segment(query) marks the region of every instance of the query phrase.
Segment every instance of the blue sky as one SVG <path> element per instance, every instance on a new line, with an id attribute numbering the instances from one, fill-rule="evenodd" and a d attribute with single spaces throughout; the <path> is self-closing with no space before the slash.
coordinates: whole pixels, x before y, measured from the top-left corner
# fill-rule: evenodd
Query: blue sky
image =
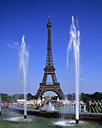
<path id="1" fill-rule="evenodd" d="M 70 62 L 70 67 L 67 72 L 66 62 L 67 46 L 69 39 L 69 31 L 71 22 L 71 18 L 72 14 L 76 19 L 78 19 L 81 36 L 80 55 L 81 53 L 80 61 L 81 65 L 81 69 L 80 78 L 81 76 L 80 85 L 80 92 L 87 92 L 92 93 L 96 91 L 102 92 L 102 4 L 101 0 L 0 0 L 0 88 L 1 92 L 14 93 L 18 92 L 19 93 L 23 93 L 23 85 L 19 68 L 19 59 L 17 46 L 14 47 L 14 44 L 21 44 L 21 38 L 24 33 L 25 37 L 25 40 L 28 46 L 29 52 L 28 78 L 28 83 L 27 90 L 34 95 L 39 87 L 39 83 L 42 81 L 46 59 L 47 35 L 47 29 L 46 25 L 48 20 L 48 14 L 51 18 L 52 28 L 52 47 L 53 51 L 54 65 L 56 69 L 57 80 L 61 83 L 61 87 L 64 93 L 74 92 L 75 87 L 74 80 L 75 79 L 74 72 L 74 66 L 72 62 Z"/>

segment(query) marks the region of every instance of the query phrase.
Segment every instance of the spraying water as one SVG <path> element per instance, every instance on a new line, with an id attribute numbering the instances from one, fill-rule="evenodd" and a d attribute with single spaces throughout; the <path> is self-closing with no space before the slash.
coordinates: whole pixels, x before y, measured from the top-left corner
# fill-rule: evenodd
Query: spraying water
<path id="1" fill-rule="evenodd" d="M 20 51 L 19 56 L 20 54 L 20 60 L 19 58 L 20 63 L 19 64 L 21 65 L 19 65 L 23 73 L 23 77 L 24 91 L 24 118 L 27 118 L 27 96 L 26 92 L 27 78 L 27 66 L 28 62 L 29 54 L 27 50 L 25 41 L 24 36 L 23 34 L 22 39 L 21 46 L 20 47 Z"/>
<path id="2" fill-rule="evenodd" d="M 41 110 L 54 111 L 55 111 L 55 109 L 53 105 L 52 105 L 50 101 L 49 102 L 49 103 L 44 105 Z"/>
<path id="3" fill-rule="evenodd" d="M 76 29 L 76 27 L 74 22 L 74 18 L 72 15 L 72 23 L 70 27 L 70 40 L 68 44 L 67 51 L 67 68 L 68 66 L 69 53 L 72 47 L 73 47 L 74 56 L 75 66 L 76 81 L 76 123 L 78 123 L 79 119 L 79 84 L 80 70 L 80 31 Z"/>

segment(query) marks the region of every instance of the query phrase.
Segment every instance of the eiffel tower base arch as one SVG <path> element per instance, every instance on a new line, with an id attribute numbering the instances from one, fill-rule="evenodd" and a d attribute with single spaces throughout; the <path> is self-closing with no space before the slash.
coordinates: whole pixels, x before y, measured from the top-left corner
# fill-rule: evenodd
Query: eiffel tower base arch
<path id="1" fill-rule="evenodd" d="M 54 92 L 58 95 L 59 99 L 64 99 L 64 95 L 60 87 L 60 83 L 50 84 L 46 84 L 40 83 L 40 86 L 36 94 L 36 99 L 40 98 L 41 96 L 42 98 L 43 93 L 49 91 L 50 91 Z"/>

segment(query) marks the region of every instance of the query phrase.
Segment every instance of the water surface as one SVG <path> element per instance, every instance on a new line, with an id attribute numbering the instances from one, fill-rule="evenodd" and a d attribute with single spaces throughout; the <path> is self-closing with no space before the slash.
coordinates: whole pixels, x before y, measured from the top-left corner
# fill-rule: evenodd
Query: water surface
<path id="1" fill-rule="evenodd" d="M 76 125 L 74 120 L 66 120 L 65 118 L 65 120 L 58 118 L 60 119 L 54 118 L 49 118 L 34 116 L 28 116 L 28 119 L 26 120 L 23 119 L 23 115 L 15 113 L 16 112 L 13 112 L 6 108 L 7 109 L 3 109 L 2 111 L 2 115 L 0 115 L 0 128 L 102 128 L 102 122 L 100 121 L 87 121 L 87 120 L 85 121 L 81 120 L 80 124 Z"/>

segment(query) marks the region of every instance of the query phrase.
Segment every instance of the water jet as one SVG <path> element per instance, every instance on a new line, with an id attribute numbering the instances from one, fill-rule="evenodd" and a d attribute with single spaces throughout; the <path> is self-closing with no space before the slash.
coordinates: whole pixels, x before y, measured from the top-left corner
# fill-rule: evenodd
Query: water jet
<path id="1" fill-rule="evenodd" d="M 25 41 L 24 36 L 23 34 L 22 38 L 21 47 L 19 55 L 20 55 L 20 61 L 19 59 L 20 63 L 20 67 L 22 71 L 23 75 L 23 79 L 24 89 L 24 119 L 28 118 L 27 117 L 27 96 L 26 92 L 27 80 L 27 66 L 28 62 L 29 54 L 27 50 Z"/>
<path id="2" fill-rule="evenodd" d="M 76 123 L 80 122 L 78 121 L 79 119 L 79 85 L 80 71 L 80 31 L 78 30 L 77 29 L 75 25 L 74 18 L 72 15 L 72 23 L 70 27 L 70 38 L 67 49 L 67 68 L 68 66 L 69 61 L 68 63 L 69 55 L 69 53 L 72 47 L 73 47 L 74 60 L 75 64 L 75 74 L 76 80 L 75 84 L 76 90 L 75 94 L 76 100 Z"/>

